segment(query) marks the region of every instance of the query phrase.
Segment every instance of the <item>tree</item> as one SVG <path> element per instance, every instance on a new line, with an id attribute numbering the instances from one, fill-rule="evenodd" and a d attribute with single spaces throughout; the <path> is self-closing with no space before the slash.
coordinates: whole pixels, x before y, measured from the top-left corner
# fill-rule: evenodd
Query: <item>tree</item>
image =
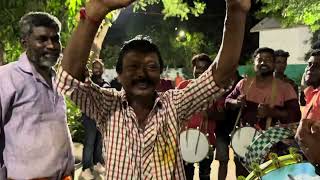
<path id="1" fill-rule="evenodd" d="M 300 24 L 304 24 L 310 26 L 311 30 L 315 31 L 320 29 L 320 0 L 259 0 L 262 4 L 262 9 L 256 14 L 260 17 L 272 16 L 280 19 L 285 26 L 288 26 Z"/>
<path id="2" fill-rule="evenodd" d="M 84 5 L 85 0 L 48 0 L 44 1 L 34 0 L 17 0 L 13 1 L 5 0 L 0 0 L 0 8 L 1 6 L 0 17 L 1 21 L 0 26 L 0 44 L 3 44 L 6 56 L 6 63 L 8 63 L 16 60 L 23 50 L 20 44 L 18 22 L 23 15 L 31 11 L 45 11 L 58 17 L 62 24 L 61 40 L 63 45 L 65 45 L 78 21 L 78 14 L 80 7 Z M 182 3 L 182 0 L 162 0 L 164 7 L 163 13 L 165 13 L 165 17 L 176 16 L 181 18 L 179 19 L 187 19 L 189 14 L 198 15 L 203 13 L 205 7 L 204 3 L 195 2 L 195 7 L 189 7 L 186 3 Z M 75 141 L 80 141 L 83 134 L 83 129 L 78 121 L 81 114 L 79 110 L 68 100 L 67 101 L 68 125 Z M 134 11 L 143 10 L 149 5 L 161 2 L 158 0 L 139 0 L 134 6 Z M 106 34 L 102 33 L 103 35 L 98 38 L 97 48 L 92 50 L 94 51 L 93 56 L 97 57 L 100 52 L 102 40 Z M 114 54 L 119 51 L 120 47 L 111 47 L 113 53 L 111 59 L 118 56 Z M 112 15 L 107 18 L 112 19 Z M 108 61 L 109 63 L 113 61 Z"/>
<path id="3" fill-rule="evenodd" d="M 63 29 L 61 34 L 62 44 L 65 44 L 71 33 L 77 23 L 78 16 L 78 12 L 81 6 L 83 6 L 86 0 L 48 0 L 44 1 L 34 0 L 18 0 L 12 1 L 4 0 L 0 0 L 0 6 L 2 10 L 0 13 L 0 17 L 1 21 L 0 26 L 0 38 L 4 46 L 6 54 L 6 58 L 7 62 L 10 62 L 16 60 L 20 54 L 22 50 L 21 46 L 19 42 L 19 34 L 18 23 L 20 18 L 26 13 L 32 11 L 45 11 L 54 15 L 58 17 L 62 21 L 62 25 Z M 205 8 L 205 3 L 201 3 L 195 0 L 193 8 L 186 3 L 181 0 L 139 0 L 134 5 L 134 11 L 145 10 L 147 5 L 151 5 L 153 4 L 162 2 L 164 8 L 162 12 L 165 14 L 164 18 L 174 16 L 179 17 L 184 20 L 188 19 L 188 15 L 192 14 L 196 16 L 203 13 Z"/>
<path id="4" fill-rule="evenodd" d="M 188 15 L 192 14 L 193 15 L 197 17 L 198 16 L 203 13 L 207 5 L 203 2 L 198 1 L 200 0 L 194 0 L 191 7 L 186 1 L 182 0 L 162 0 L 163 8 L 162 12 L 164 16 L 165 19 L 169 17 L 178 17 L 182 20 L 188 20 Z M 137 1 L 134 7 L 135 12 L 136 11 L 141 9 L 142 10 L 146 10 L 147 5 L 153 5 L 161 2 L 159 1 L 161 0 L 140 0 L 138 1 Z"/>

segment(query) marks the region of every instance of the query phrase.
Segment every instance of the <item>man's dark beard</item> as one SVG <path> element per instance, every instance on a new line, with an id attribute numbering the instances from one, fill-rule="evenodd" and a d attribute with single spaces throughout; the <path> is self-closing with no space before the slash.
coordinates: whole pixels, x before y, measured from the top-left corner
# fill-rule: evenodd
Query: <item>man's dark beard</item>
<path id="1" fill-rule="evenodd" d="M 319 87 L 320 86 L 320 82 L 318 79 L 318 81 L 313 79 L 309 77 L 309 79 L 306 79 L 305 82 L 307 86 L 311 86 L 315 88 Z"/>
<path id="2" fill-rule="evenodd" d="M 132 81 L 132 85 L 134 85 L 138 83 L 146 83 L 152 85 L 154 85 L 154 83 L 149 77 L 145 77 L 147 78 L 137 79 Z"/>
<path id="3" fill-rule="evenodd" d="M 93 74 L 91 75 L 91 79 L 94 83 L 98 83 L 98 81 L 102 79 L 102 75 L 95 75 Z"/>
<path id="4" fill-rule="evenodd" d="M 260 74 L 262 77 L 266 77 L 271 76 L 273 75 L 273 71 L 270 71 L 266 72 L 260 72 Z"/>

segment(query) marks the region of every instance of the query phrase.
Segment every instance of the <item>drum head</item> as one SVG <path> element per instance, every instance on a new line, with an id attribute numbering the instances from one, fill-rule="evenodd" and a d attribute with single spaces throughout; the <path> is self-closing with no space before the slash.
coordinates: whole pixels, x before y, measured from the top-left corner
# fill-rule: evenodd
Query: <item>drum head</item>
<path id="1" fill-rule="evenodd" d="M 189 129 L 185 131 L 183 131 L 180 135 L 180 147 L 183 160 L 189 163 L 194 163 L 202 161 L 203 159 L 207 157 L 209 150 L 209 143 L 206 136 L 198 130 L 194 129 Z"/>
<path id="2" fill-rule="evenodd" d="M 314 166 L 312 164 L 308 163 L 300 163 L 298 164 L 294 164 L 283 167 L 279 169 L 273 170 L 272 172 L 268 173 L 262 177 L 262 180 L 268 180 L 285 179 L 292 180 L 290 179 L 299 180 L 317 180 L 315 179 L 319 180 L 320 178 L 320 177 L 316 175 Z"/>
<path id="3" fill-rule="evenodd" d="M 234 132 L 234 133 L 231 138 L 231 145 L 235 153 L 242 158 L 244 158 L 246 153 L 248 150 L 248 146 L 254 141 L 255 137 L 259 135 L 259 133 L 255 128 L 251 127 L 243 127 L 238 129 Z"/>
<path id="4" fill-rule="evenodd" d="M 306 162 L 301 162 L 296 159 L 295 155 L 290 154 L 288 155 L 278 157 L 278 161 L 279 161 L 281 165 L 280 167 L 276 167 L 272 160 L 270 160 L 260 165 L 259 168 L 261 172 L 257 174 L 254 169 L 246 178 L 246 180 L 256 180 L 260 178 L 262 180 L 315 180 L 319 180 L 320 176 L 316 175 L 314 166 L 310 163 Z M 263 175 L 260 177 L 257 175 L 259 174 Z"/>
<path id="5" fill-rule="evenodd" d="M 268 153 L 269 153 L 272 146 L 280 141 L 289 137 L 292 136 L 292 131 L 289 129 L 277 127 L 274 127 L 269 129 L 257 137 L 255 139 L 250 145 L 248 148 L 248 151 L 246 155 L 245 154 L 246 163 L 249 169 L 252 164 L 252 163 L 256 163 L 260 164 L 264 162 L 265 162 L 265 158 Z"/>

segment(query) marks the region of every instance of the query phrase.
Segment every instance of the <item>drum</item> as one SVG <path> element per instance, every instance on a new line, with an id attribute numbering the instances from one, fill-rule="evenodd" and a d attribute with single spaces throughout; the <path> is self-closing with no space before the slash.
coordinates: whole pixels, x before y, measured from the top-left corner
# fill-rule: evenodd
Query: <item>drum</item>
<path id="1" fill-rule="evenodd" d="M 246 166 L 248 169 L 252 169 L 251 166 L 254 163 L 260 164 L 264 162 L 268 154 L 273 146 L 279 142 L 285 139 L 287 139 L 294 136 L 292 130 L 286 128 L 278 127 L 273 127 L 261 134 L 249 145 L 247 153 L 245 155 L 245 160 Z"/>
<path id="2" fill-rule="evenodd" d="M 245 154 L 247 153 L 248 149 L 247 149 L 254 139 L 260 134 L 255 128 L 251 127 L 243 127 L 235 130 L 235 131 L 231 136 L 231 146 L 236 154 L 237 155 L 241 158 L 245 158 Z"/>
<path id="3" fill-rule="evenodd" d="M 249 174 L 246 178 L 240 177 L 237 179 L 250 180 L 305 180 L 320 180 L 320 176 L 316 175 L 314 166 L 310 163 L 301 161 L 302 157 L 296 154 L 291 154 L 283 156 L 274 158 L 275 159 L 270 160 L 255 168 L 255 170 Z"/>
<path id="4" fill-rule="evenodd" d="M 197 129 L 187 129 L 180 134 L 180 147 L 183 160 L 189 163 L 195 163 L 200 162 L 205 158 L 206 158 L 209 152 L 210 146 L 209 142 L 206 135 L 201 132 Z"/>

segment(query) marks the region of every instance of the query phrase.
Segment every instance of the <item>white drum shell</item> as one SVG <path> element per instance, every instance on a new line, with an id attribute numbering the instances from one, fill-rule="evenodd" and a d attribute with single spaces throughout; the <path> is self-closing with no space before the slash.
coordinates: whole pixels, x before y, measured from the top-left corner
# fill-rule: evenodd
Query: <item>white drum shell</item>
<path id="1" fill-rule="evenodd" d="M 205 134 L 196 129 L 190 129 L 183 131 L 180 135 L 180 147 L 183 160 L 189 163 L 194 163 L 201 162 L 201 161 L 208 156 L 210 146 L 207 138 Z"/>
<path id="2" fill-rule="evenodd" d="M 238 128 L 232 135 L 231 140 L 231 145 L 235 153 L 242 158 L 245 158 L 245 154 L 247 153 L 248 149 L 247 149 L 254 139 L 260 134 L 255 128 L 251 127 L 240 127 L 242 128 Z"/>

